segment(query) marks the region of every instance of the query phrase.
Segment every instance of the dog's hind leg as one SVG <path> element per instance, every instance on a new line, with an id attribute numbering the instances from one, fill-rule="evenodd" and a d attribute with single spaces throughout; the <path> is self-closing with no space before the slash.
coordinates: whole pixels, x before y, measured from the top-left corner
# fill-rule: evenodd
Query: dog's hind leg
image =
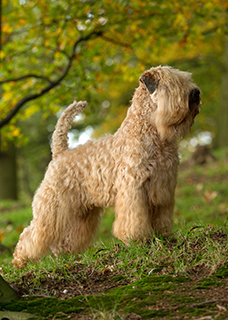
<path id="1" fill-rule="evenodd" d="M 46 235 L 45 233 L 39 234 L 36 226 L 36 222 L 32 220 L 31 225 L 24 229 L 24 230 L 20 237 L 14 252 L 14 258 L 12 262 L 12 263 L 18 267 L 24 266 L 27 264 L 27 260 L 37 261 L 38 260 L 43 256 L 47 255 L 49 252 L 49 247 L 47 242 Z"/>
<path id="2" fill-rule="evenodd" d="M 48 254 L 50 250 L 50 247 L 54 246 L 62 240 L 65 234 L 67 229 L 69 229 L 70 219 L 69 214 L 68 203 L 59 202 L 58 197 L 53 191 L 53 188 L 43 183 L 39 189 L 38 189 L 33 202 L 33 219 L 31 222 L 29 227 L 25 228 L 21 235 L 15 250 L 13 263 L 19 267 L 26 264 L 26 260 L 38 261 L 42 257 Z"/>

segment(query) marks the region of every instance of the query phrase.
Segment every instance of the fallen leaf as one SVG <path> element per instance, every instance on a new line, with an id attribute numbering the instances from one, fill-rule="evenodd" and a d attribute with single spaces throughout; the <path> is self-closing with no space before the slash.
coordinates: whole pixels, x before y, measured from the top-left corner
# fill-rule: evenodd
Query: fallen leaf
<path id="1" fill-rule="evenodd" d="M 218 193 L 216 191 L 212 191 L 206 190 L 204 193 L 203 198 L 205 202 L 209 202 L 215 198 L 217 197 Z"/>

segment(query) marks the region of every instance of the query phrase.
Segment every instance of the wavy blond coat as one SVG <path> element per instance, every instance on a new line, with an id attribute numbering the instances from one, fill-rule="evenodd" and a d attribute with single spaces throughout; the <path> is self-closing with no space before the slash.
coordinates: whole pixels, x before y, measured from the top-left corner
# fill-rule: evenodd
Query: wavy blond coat
<path id="1" fill-rule="evenodd" d="M 172 231 L 172 220 L 174 205 L 174 198 L 178 165 L 178 156 L 177 139 L 187 133 L 199 111 L 199 105 L 200 101 L 198 88 L 191 80 L 190 74 L 168 67 L 156 67 L 144 72 L 140 79 L 140 86 L 136 89 L 132 102 L 125 119 L 115 134 L 105 136 L 96 141 L 90 141 L 71 150 L 67 147 L 67 134 L 72 118 L 86 106 L 85 102 L 74 103 L 68 107 L 58 121 L 53 137 L 52 149 L 53 159 L 50 163 L 44 178 L 34 197 L 33 204 L 33 219 L 29 227 L 24 230 L 15 250 L 13 263 L 19 266 L 26 264 L 27 259 L 36 260 L 52 251 L 57 254 L 61 251 L 74 253 L 86 250 L 97 230 L 102 213 L 102 207 L 115 206 L 115 219 L 113 227 L 114 235 L 126 243 L 131 239 L 137 240 L 150 239 L 154 232 L 169 235 Z"/>

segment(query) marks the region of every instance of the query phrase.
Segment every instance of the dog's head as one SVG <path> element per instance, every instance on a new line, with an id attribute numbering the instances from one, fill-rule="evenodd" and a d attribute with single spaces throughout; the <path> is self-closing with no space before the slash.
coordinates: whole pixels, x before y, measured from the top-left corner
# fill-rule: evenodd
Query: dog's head
<path id="1" fill-rule="evenodd" d="M 161 138 L 170 140 L 171 139 L 186 135 L 194 121 L 195 116 L 199 113 L 200 105 L 200 90 L 192 81 L 190 73 L 181 71 L 167 66 L 159 66 L 144 72 L 140 77 L 141 86 L 145 87 L 147 91 L 147 95 L 149 95 L 153 106 L 156 106 L 152 115 L 152 119 Z"/>

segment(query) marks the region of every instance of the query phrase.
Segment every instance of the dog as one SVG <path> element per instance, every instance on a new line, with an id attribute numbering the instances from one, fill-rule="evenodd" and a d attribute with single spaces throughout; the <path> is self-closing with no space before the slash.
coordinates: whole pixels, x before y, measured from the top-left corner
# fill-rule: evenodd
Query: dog
<path id="1" fill-rule="evenodd" d="M 71 104 L 62 114 L 57 123 L 52 142 L 52 154 L 53 158 L 49 165 L 44 178 L 34 197 L 33 204 L 33 219 L 30 224 L 23 232 L 15 249 L 13 264 L 19 267 L 26 265 L 27 260 L 37 261 L 51 251 L 57 254 L 61 252 L 72 253 L 82 252 L 90 246 L 93 237 L 97 231 L 104 207 L 115 207 L 115 220 L 113 226 L 113 235 L 128 244 L 130 239 L 143 241 L 150 240 L 154 233 L 169 236 L 172 232 L 172 220 L 175 198 L 175 191 L 179 161 L 178 154 L 178 139 L 185 136 L 194 122 L 195 116 L 199 113 L 201 101 L 200 96 L 200 89 L 193 83 L 190 73 L 181 71 L 168 66 L 157 66 L 146 71 L 139 77 L 139 86 L 135 92 L 126 117 L 114 135 L 107 135 L 95 141 L 89 141 L 72 149 L 68 149 L 67 134 L 74 117 L 83 110 L 87 103 L 82 101 Z"/>

